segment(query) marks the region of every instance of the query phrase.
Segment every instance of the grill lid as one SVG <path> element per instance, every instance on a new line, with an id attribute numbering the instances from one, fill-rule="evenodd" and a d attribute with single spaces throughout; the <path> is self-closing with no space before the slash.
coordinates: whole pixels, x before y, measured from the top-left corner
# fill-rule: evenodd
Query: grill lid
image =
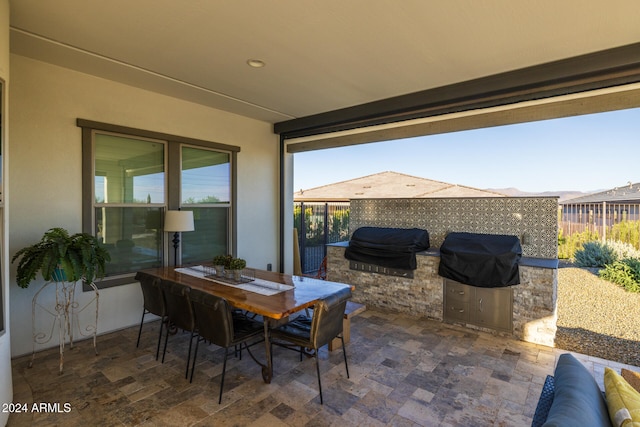
<path id="1" fill-rule="evenodd" d="M 439 275 L 466 284 L 481 287 L 502 287 L 520 284 L 518 263 L 522 255 L 522 251 L 519 239 L 515 236 L 501 235 L 493 235 L 455 232 L 447 235 L 440 249 L 440 256 Z"/>
<path id="2" fill-rule="evenodd" d="M 427 231 L 415 228 L 411 229 L 371 227 L 361 227 L 354 232 L 345 253 L 345 257 L 350 260 L 391 268 L 413 270 L 417 268 L 415 253 L 429 248 L 429 236 Z"/>

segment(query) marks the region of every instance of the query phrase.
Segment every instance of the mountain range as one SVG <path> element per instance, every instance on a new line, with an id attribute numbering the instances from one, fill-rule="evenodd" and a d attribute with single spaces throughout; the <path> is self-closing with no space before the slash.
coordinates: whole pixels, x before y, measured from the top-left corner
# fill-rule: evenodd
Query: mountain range
<path id="1" fill-rule="evenodd" d="M 584 192 L 568 190 L 537 192 L 525 192 L 512 187 L 508 188 L 491 188 L 485 190 L 501 193 L 513 197 L 559 197 L 559 202 L 597 192 L 602 190 L 597 190 L 590 192 Z"/>

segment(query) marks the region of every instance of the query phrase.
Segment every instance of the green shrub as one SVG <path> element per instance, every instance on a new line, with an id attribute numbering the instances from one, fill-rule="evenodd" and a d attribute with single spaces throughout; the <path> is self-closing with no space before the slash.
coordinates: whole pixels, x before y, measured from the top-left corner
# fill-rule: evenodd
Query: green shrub
<path id="1" fill-rule="evenodd" d="M 625 219 L 609 228 L 607 233 L 607 237 L 612 240 L 627 242 L 632 246 L 636 248 L 640 248 L 640 221 L 629 221 Z"/>
<path id="2" fill-rule="evenodd" d="M 569 259 L 574 258 L 575 252 L 581 248 L 583 244 L 592 241 L 599 241 L 599 233 L 588 230 L 578 233 L 574 233 L 568 236 L 564 236 L 561 228 L 558 234 L 558 258 L 563 259 Z"/>
<path id="3" fill-rule="evenodd" d="M 579 267 L 592 267 L 603 268 L 606 264 L 611 264 L 616 261 L 616 256 L 612 248 L 597 241 L 590 242 L 583 243 L 582 249 L 577 250 L 574 255 L 576 263 Z"/>
<path id="4" fill-rule="evenodd" d="M 626 258 L 622 261 L 630 267 L 633 278 L 637 283 L 640 283 L 640 259 L 638 258 Z"/>
<path id="5" fill-rule="evenodd" d="M 623 287 L 630 292 L 640 292 L 640 260 L 632 258 L 627 258 L 620 261 L 614 261 L 613 263 L 606 265 L 604 269 L 599 272 L 599 276 L 604 279 L 617 284 Z"/>
<path id="6" fill-rule="evenodd" d="M 622 260 L 626 258 L 631 258 L 640 259 L 640 251 L 631 244 L 620 241 L 607 240 L 606 245 L 612 249 L 618 260 Z"/>
<path id="7" fill-rule="evenodd" d="M 329 233 L 328 242 L 334 243 L 332 242 L 349 241 L 349 223 L 350 209 L 344 210 L 337 210 L 332 213 L 329 217 Z"/>

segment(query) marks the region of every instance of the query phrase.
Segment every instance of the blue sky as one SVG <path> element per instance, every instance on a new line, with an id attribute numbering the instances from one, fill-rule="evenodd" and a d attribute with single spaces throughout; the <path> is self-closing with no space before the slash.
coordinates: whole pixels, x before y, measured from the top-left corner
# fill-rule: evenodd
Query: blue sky
<path id="1" fill-rule="evenodd" d="M 446 134 L 413 138 L 295 154 L 294 161 L 294 190 L 307 189 L 385 171 L 393 171 L 444 182 L 480 188 L 501 188 L 514 187 L 522 191 L 533 192 L 569 190 L 589 192 L 625 185 L 628 181 L 640 183 L 640 109 L 626 110 Z"/>

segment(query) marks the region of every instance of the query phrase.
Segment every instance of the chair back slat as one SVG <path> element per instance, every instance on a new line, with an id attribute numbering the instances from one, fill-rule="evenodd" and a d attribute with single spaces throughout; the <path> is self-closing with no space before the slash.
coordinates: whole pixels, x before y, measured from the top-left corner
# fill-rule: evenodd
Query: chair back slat
<path id="1" fill-rule="evenodd" d="M 347 299 L 345 299 L 329 306 L 323 300 L 315 306 L 311 327 L 310 336 L 311 345 L 315 348 L 319 348 L 328 343 L 337 336 L 343 332 L 343 320 Z"/>
<path id="2" fill-rule="evenodd" d="M 166 311 L 163 293 L 162 292 L 160 279 L 149 275 L 141 275 L 138 279 L 140 283 L 143 295 L 144 303 L 144 309 L 153 314 L 160 316 L 166 315 Z"/>
<path id="3" fill-rule="evenodd" d="M 225 299 L 193 288 L 192 293 L 192 303 L 196 320 L 198 332 L 200 336 L 214 344 L 224 348 L 228 347 L 232 344 L 234 336 L 234 325 L 231 307 Z"/>
<path id="4" fill-rule="evenodd" d="M 183 330 L 191 331 L 195 331 L 195 321 L 190 296 L 191 288 L 187 286 L 174 282 L 162 282 L 163 292 L 165 299 L 167 314 L 171 323 Z"/>
<path id="5" fill-rule="evenodd" d="M 342 333 L 343 329 L 343 319 L 347 301 L 351 298 L 351 292 L 350 288 L 345 288 L 320 301 L 315 307 L 310 332 L 310 340 L 313 346 L 317 348 L 329 343 L 332 339 Z"/>

